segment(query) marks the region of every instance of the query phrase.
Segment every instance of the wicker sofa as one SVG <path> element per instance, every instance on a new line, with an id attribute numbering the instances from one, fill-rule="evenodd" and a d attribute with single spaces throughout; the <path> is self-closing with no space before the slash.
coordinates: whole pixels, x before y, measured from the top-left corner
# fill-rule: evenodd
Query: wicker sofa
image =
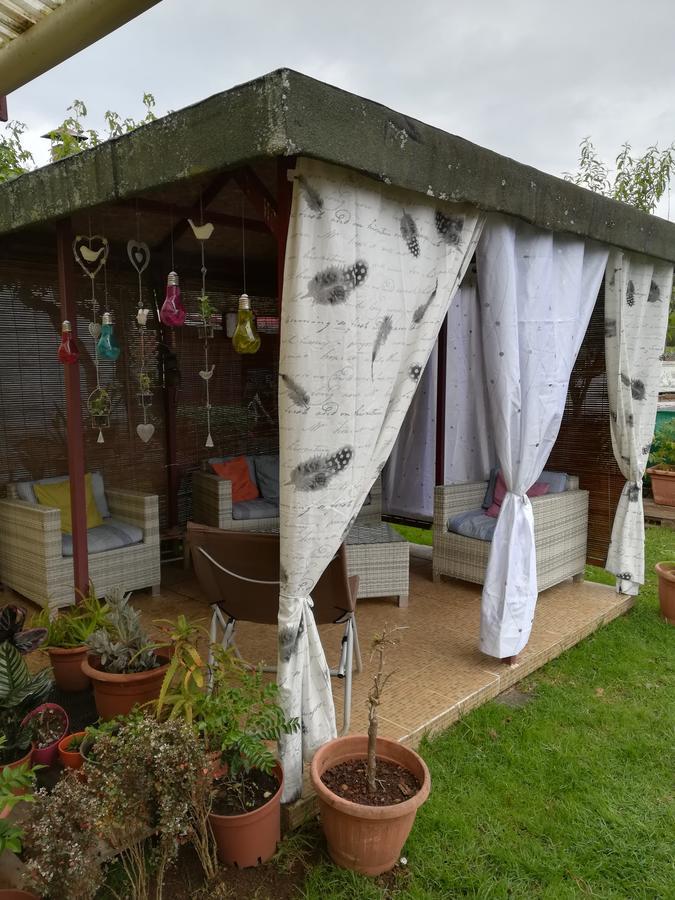
<path id="1" fill-rule="evenodd" d="M 216 475 L 209 471 L 196 471 L 192 477 L 192 519 L 198 523 L 227 530 L 266 532 L 277 532 L 279 528 L 278 504 L 273 501 L 250 501 L 241 505 L 250 517 L 243 518 L 238 515 L 237 504 L 233 504 L 231 482 Z M 357 518 L 358 524 L 379 524 L 381 520 L 381 482 L 379 477 L 371 489 L 368 498 Z"/>
<path id="2" fill-rule="evenodd" d="M 72 604 L 74 597 L 74 579 L 72 555 L 64 555 L 64 541 L 61 529 L 61 515 L 58 509 L 18 499 L 16 485 L 8 485 L 8 498 L 0 501 L 0 579 L 4 585 L 43 607 L 57 608 Z M 127 591 L 145 588 L 158 592 L 161 578 L 160 561 L 158 496 L 128 490 L 106 489 L 105 494 L 111 517 L 116 521 L 134 527 L 142 532 L 141 540 L 131 545 L 89 554 L 89 575 L 98 596 L 102 596 L 115 586 Z"/>
<path id="3" fill-rule="evenodd" d="M 588 522 L 588 492 L 580 490 L 577 476 L 567 476 L 565 491 L 531 498 L 534 520 L 538 590 L 542 591 L 566 579 L 582 580 L 585 568 Z M 433 530 L 433 579 L 438 582 L 443 575 L 483 585 L 490 548 L 490 541 L 465 536 L 448 530 L 448 521 L 459 514 L 481 508 L 487 487 L 487 481 L 439 486 L 435 487 Z"/>

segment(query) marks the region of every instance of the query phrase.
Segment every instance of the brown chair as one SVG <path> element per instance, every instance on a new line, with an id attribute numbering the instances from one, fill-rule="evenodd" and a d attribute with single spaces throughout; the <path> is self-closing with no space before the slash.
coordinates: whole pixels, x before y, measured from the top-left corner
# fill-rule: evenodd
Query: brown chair
<path id="1" fill-rule="evenodd" d="M 239 656 L 234 638 L 237 620 L 263 624 L 276 625 L 278 615 L 280 554 L 279 535 L 229 531 L 189 522 L 187 526 L 187 537 L 196 576 L 211 606 L 212 612 L 210 631 L 210 645 L 217 643 L 221 632 L 220 642 L 224 648 L 232 647 Z M 345 548 L 343 544 L 322 575 L 312 593 L 314 619 L 318 625 L 329 624 L 343 625 L 339 665 L 329 673 L 344 680 L 344 710 L 342 735 L 349 731 L 351 707 L 352 673 L 355 662 L 357 672 L 363 670 L 355 618 L 358 576 L 348 577 Z M 276 672 L 276 667 L 266 666 L 263 671 Z"/>

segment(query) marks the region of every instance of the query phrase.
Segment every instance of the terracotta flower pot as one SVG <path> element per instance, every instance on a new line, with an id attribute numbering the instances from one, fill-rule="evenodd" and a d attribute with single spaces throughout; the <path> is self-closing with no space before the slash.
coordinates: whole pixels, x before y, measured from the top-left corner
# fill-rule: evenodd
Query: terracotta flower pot
<path id="1" fill-rule="evenodd" d="M 84 759 L 79 749 L 75 750 L 68 749 L 73 738 L 84 736 L 86 732 L 82 731 L 67 735 L 59 741 L 58 748 L 59 756 L 64 767 L 76 770 L 83 765 Z"/>
<path id="2" fill-rule="evenodd" d="M 229 816 L 210 813 L 209 820 L 216 843 L 218 858 L 227 865 L 235 865 L 240 868 L 255 866 L 268 861 L 275 853 L 281 837 L 280 812 L 283 783 L 283 771 L 278 763 L 273 771 L 279 782 L 278 790 L 264 805 L 251 812 Z"/>
<path id="3" fill-rule="evenodd" d="M 672 625 L 675 625 L 675 562 L 658 562 L 655 567 L 658 577 L 659 595 L 659 599 L 661 614 L 666 621 Z"/>
<path id="4" fill-rule="evenodd" d="M 104 672 L 99 667 L 98 657 L 88 656 L 82 662 L 82 672 L 90 678 L 93 685 L 95 702 L 100 718 L 106 721 L 120 715 L 127 715 L 133 708 L 158 698 L 164 676 L 168 667 L 168 661 L 158 667 L 144 672 L 127 674 L 117 674 Z M 164 660 L 165 656 L 157 659 Z"/>
<path id="5" fill-rule="evenodd" d="M 6 764 L 10 768 L 15 768 L 25 763 L 30 766 L 32 762 L 32 757 L 34 750 L 34 744 L 31 744 L 30 748 L 24 756 L 17 760 L 13 762 Z"/>
<path id="6" fill-rule="evenodd" d="M 90 679 L 82 672 L 82 663 L 88 651 L 85 645 L 73 648 L 65 648 L 51 647 L 47 649 L 54 675 L 54 680 L 58 688 L 66 692 L 82 692 L 90 687 Z"/>
<path id="7" fill-rule="evenodd" d="M 428 797 L 431 781 L 427 766 L 418 754 L 396 742 L 382 738 L 377 739 L 377 758 L 400 765 L 413 774 L 421 785 L 418 793 L 399 804 L 379 807 L 363 805 L 346 800 L 336 795 L 323 784 L 321 776 L 334 766 L 352 760 L 367 759 L 367 735 L 358 735 L 338 738 L 327 743 L 316 752 L 311 763 L 310 778 L 319 800 L 321 822 L 331 858 L 339 865 L 366 875 L 377 875 L 389 870 L 398 862 L 403 847 L 413 825 L 417 810 Z"/>
<path id="8" fill-rule="evenodd" d="M 55 762 L 58 752 L 58 745 L 63 736 L 68 733 L 69 723 L 69 718 L 66 711 L 62 707 L 57 704 L 51 703 L 43 703 L 30 712 L 24 719 L 22 724 L 26 725 L 42 711 L 48 709 L 56 710 L 60 713 L 63 723 L 63 729 L 60 735 L 53 741 L 45 747 L 39 748 L 34 743 L 32 753 L 32 764 L 36 765 L 51 766 Z"/>
<path id="9" fill-rule="evenodd" d="M 652 492 L 655 503 L 659 505 L 675 506 L 675 471 L 667 470 L 656 467 L 650 467 L 646 471 L 651 477 Z"/>

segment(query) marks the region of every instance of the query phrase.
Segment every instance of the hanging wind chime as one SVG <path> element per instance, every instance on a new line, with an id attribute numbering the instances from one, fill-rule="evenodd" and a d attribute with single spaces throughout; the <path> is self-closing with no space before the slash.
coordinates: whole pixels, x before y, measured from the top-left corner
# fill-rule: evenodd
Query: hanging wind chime
<path id="1" fill-rule="evenodd" d="M 96 386 L 87 399 L 87 407 L 93 427 L 98 429 L 97 443 L 104 443 L 103 433 L 102 429 L 110 426 L 111 398 L 109 390 L 102 387 L 100 377 L 100 364 L 101 358 L 114 361 L 119 357 L 120 349 L 113 332 L 112 318 L 108 309 L 106 265 L 109 251 L 108 241 L 104 236 L 90 234 L 87 236 L 77 235 L 73 242 L 73 252 L 75 259 L 90 279 L 91 287 L 91 296 L 90 300 L 92 321 L 88 324 L 88 330 L 93 342 L 93 358 L 95 370 Z M 96 275 L 103 267 L 104 273 L 104 311 L 102 323 L 98 322 L 98 302 L 96 298 L 95 281 Z"/>
<path id="2" fill-rule="evenodd" d="M 215 364 L 209 365 L 209 341 L 213 336 L 213 329 L 211 325 L 211 317 L 216 311 L 206 292 L 205 242 L 212 236 L 215 227 L 210 223 L 203 223 L 203 213 L 200 200 L 200 216 L 203 224 L 197 225 L 190 219 L 187 219 L 195 237 L 200 242 L 201 254 L 201 272 L 202 280 L 201 295 L 199 299 L 199 311 L 202 321 L 200 332 L 204 343 L 204 369 L 198 373 L 205 383 L 205 403 L 207 427 L 206 448 L 212 448 L 214 444 L 211 431 L 210 381 L 214 372 Z"/>
<path id="3" fill-rule="evenodd" d="M 155 426 L 148 421 L 148 409 L 152 402 L 152 382 L 147 366 L 146 348 L 147 322 L 150 311 L 143 302 L 143 291 L 142 276 L 150 261 L 150 249 L 146 243 L 131 239 L 127 243 L 127 251 L 128 257 L 138 276 L 138 297 L 136 317 L 136 323 L 139 335 L 138 372 L 138 398 L 142 412 L 142 421 L 136 427 L 137 435 L 144 443 L 148 443 L 155 433 Z"/>

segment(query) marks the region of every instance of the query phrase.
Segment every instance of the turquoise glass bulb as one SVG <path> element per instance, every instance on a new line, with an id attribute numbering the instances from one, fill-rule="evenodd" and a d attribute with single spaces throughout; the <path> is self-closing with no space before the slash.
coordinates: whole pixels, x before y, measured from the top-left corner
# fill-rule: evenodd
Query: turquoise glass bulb
<path id="1" fill-rule="evenodd" d="M 97 344 L 97 353 L 99 358 L 112 361 L 116 361 L 120 354 L 121 350 L 113 331 L 112 318 L 110 313 L 104 313 L 102 319 L 101 335 Z"/>

